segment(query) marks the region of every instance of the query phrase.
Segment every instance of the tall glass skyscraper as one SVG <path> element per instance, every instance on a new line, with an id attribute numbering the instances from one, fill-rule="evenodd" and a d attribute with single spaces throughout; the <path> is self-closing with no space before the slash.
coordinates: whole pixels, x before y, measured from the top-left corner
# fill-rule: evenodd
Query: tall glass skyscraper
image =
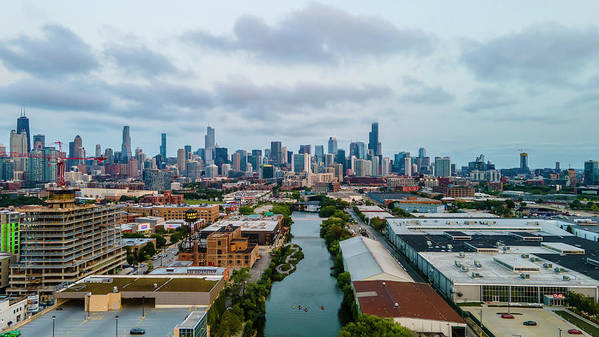
<path id="1" fill-rule="evenodd" d="M 378 122 L 374 122 L 371 126 L 371 130 L 369 133 L 369 141 L 368 146 L 369 154 L 372 156 L 378 156 L 382 155 L 382 148 L 381 144 L 379 140 L 379 127 Z"/>
<path id="2" fill-rule="evenodd" d="M 122 136 L 122 140 L 121 163 L 128 163 L 128 162 L 132 155 L 131 147 L 130 128 L 129 126 L 124 126 L 123 129 Z"/>
<path id="3" fill-rule="evenodd" d="M 166 160 L 166 139 L 166 133 L 162 133 L 161 135 L 161 139 L 160 154 L 164 161 L 165 160 Z"/>
<path id="4" fill-rule="evenodd" d="M 23 109 L 21 115 L 17 120 L 17 128 L 16 130 L 18 134 L 21 134 L 26 133 L 27 143 L 27 152 L 31 151 L 31 137 L 29 124 L 29 120 L 25 115 L 25 113 Z"/>

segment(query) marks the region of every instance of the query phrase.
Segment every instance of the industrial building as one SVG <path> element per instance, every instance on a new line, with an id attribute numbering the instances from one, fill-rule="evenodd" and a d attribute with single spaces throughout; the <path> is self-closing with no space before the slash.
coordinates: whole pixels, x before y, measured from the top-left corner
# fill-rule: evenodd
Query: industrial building
<path id="1" fill-rule="evenodd" d="M 505 219 L 432 219 L 397 218 L 388 220 L 387 235 L 390 241 L 423 273 L 442 295 L 454 302 L 489 302 L 556 305 L 563 301 L 563 295 L 569 291 L 577 292 L 598 299 L 599 275 L 599 248 L 593 242 L 576 237 L 560 228 L 561 221 L 551 220 Z"/>
<path id="2" fill-rule="evenodd" d="M 75 190 L 71 189 L 53 189 L 45 206 L 26 207 L 21 210 L 24 214 L 20 230 L 20 254 L 17 262 L 11 265 L 10 285 L 6 291 L 11 295 L 38 294 L 42 303 L 51 301 L 53 292 L 60 287 L 77 281 L 83 277 L 94 274 L 102 274 L 119 269 L 125 262 L 125 252 L 122 248 L 120 229 L 121 211 L 117 206 L 75 205 Z"/>

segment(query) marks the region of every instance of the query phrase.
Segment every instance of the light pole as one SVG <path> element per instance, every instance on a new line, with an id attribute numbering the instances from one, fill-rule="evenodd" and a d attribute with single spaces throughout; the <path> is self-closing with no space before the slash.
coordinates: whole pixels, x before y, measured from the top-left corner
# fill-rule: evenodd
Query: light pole
<path id="1" fill-rule="evenodd" d="M 55 337 L 55 317 L 53 314 L 52 319 L 52 337 Z"/>
<path id="2" fill-rule="evenodd" d="M 559 337 L 563 336 L 562 335 L 562 329 L 560 328 L 558 328 L 559 332 Z"/>
<path id="3" fill-rule="evenodd" d="M 118 320 L 119 316 L 117 314 L 115 317 L 115 337 L 118 337 Z"/>
<path id="4" fill-rule="evenodd" d="M 145 303 L 145 296 L 142 296 L 142 318 L 145 318 L 145 308 L 144 303 L 145 305 L 144 301 Z"/>

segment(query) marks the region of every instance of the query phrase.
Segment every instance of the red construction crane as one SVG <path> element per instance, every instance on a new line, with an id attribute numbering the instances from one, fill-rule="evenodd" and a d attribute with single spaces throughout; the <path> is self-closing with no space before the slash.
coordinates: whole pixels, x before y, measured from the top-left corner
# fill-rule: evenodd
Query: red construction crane
<path id="1" fill-rule="evenodd" d="M 58 186 L 62 187 L 66 185 L 65 178 L 66 165 L 65 160 L 97 160 L 99 163 L 106 159 L 105 157 L 66 157 L 62 150 L 62 142 L 59 141 L 54 143 L 58 145 L 59 149 L 57 155 L 48 155 L 36 153 L 21 153 L 11 152 L 7 157 L 18 158 L 38 158 L 50 160 L 55 160 L 57 167 L 57 177 L 56 181 Z"/>

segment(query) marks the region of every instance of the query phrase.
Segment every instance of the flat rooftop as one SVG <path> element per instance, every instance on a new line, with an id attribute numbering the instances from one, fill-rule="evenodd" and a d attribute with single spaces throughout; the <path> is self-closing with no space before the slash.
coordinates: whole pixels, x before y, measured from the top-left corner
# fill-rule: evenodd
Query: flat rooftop
<path id="1" fill-rule="evenodd" d="M 142 305 L 125 305 L 119 312 L 110 312 L 90 313 L 88 320 L 80 305 L 68 302 L 61 306 L 63 310 L 54 310 L 34 320 L 19 328 L 23 336 L 52 336 L 52 316 L 55 316 L 55 336 L 99 337 L 114 336 L 116 326 L 114 317 L 118 314 L 118 336 L 128 336 L 131 328 L 141 328 L 146 330 L 146 336 L 163 336 L 172 337 L 175 326 L 181 323 L 190 312 L 187 308 L 156 309 L 146 305 L 144 309 L 146 318 L 142 318 Z"/>
<path id="2" fill-rule="evenodd" d="M 144 291 L 159 292 L 167 292 L 171 291 L 184 292 L 208 292 L 217 284 L 218 280 L 212 280 L 199 277 L 152 277 L 126 276 L 115 277 L 106 275 L 108 276 L 90 276 L 64 289 L 60 292 L 73 293 L 85 293 L 90 292 L 95 295 L 101 295 L 113 292 L 115 286 L 119 292 L 127 291 L 130 292 Z"/>
<path id="3" fill-rule="evenodd" d="M 256 217 L 244 216 L 235 216 L 225 219 L 220 220 L 213 224 L 201 230 L 204 232 L 217 231 L 222 228 L 227 226 L 240 227 L 242 231 L 258 231 L 273 232 L 277 227 L 282 217 L 281 215 L 275 215 L 271 216 L 260 216 Z"/>
<path id="4" fill-rule="evenodd" d="M 156 268 L 149 273 L 151 275 L 200 275 L 221 276 L 226 270 L 226 268 L 219 267 L 203 266 L 176 266 L 170 267 L 162 267 Z"/>
<path id="5" fill-rule="evenodd" d="M 415 217 L 420 218 L 477 218 L 500 218 L 497 215 L 483 212 L 465 212 L 461 213 L 412 213 Z"/>
<path id="6" fill-rule="evenodd" d="M 155 239 L 153 238 L 123 238 L 122 241 L 123 246 L 137 246 L 144 245 L 151 242 L 155 241 Z"/>
<path id="7" fill-rule="evenodd" d="M 567 268 L 565 272 L 555 272 L 554 268 L 559 266 L 535 254 L 528 254 L 528 258 L 522 258 L 521 254 L 497 254 L 475 253 L 463 253 L 461 258 L 458 252 L 453 254 L 432 252 L 419 253 L 423 258 L 456 284 L 509 285 L 535 285 L 559 287 L 599 287 L 599 281 Z M 522 272 L 516 272 L 495 260 L 497 257 L 514 265 L 519 265 L 529 267 L 533 266 L 539 271 Z M 523 272 L 529 274 L 531 278 L 525 279 L 520 276 Z M 538 257 L 539 261 L 532 262 L 529 257 Z M 473 277 L 473 273 L 478 273 L 481 277 Z M 551 263 L 551 267 L 542 265 L 545 263 Z M 460 267 L 455 264 L 458 263 L 466 269 Z M 563 276 L 569 276 L 567 281 Z"/>

